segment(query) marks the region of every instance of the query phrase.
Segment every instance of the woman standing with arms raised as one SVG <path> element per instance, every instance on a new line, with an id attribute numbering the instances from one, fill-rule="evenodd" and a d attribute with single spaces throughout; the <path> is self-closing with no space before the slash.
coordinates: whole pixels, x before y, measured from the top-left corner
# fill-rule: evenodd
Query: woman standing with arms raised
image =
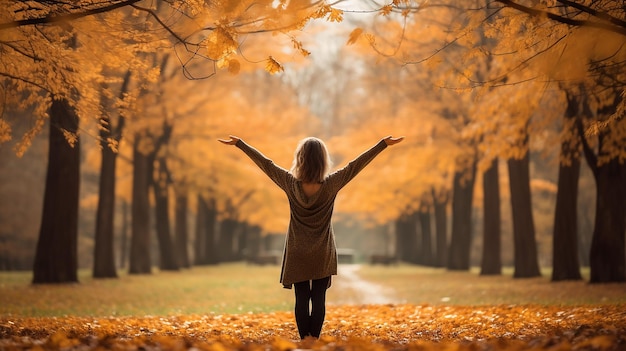
<path id="1" fill-rule="evenodd" d="M 331 220 L 337 193 L 382 151 L 388 146 L 401 142 L 403 137 L 395 138 L 388 136 L 350 162 L 344 167 L 329 174 L 331 164 L 327 148 L 321 139 L 311 137 L 303 139 L 296 148 L 292 167 L 289 171 L 278 166 L 260 152 L 237 137 L 231 135 L 229 139 L 218 139 L 224 144 L 237 146 L 241 150 L 286 193 L 290 207 L 290 219 L 284 251 L 280 281 L 286 289 L 295 286 L 295 319 L 301 339 L 310 336 L 319 338 L 325 315 L 325 302 L 326 290 L 331 284 L 331 276 L 337 274 L 337 258 L 334 235 Z M 309 301 L 312 307 L 309 311 Z"/>

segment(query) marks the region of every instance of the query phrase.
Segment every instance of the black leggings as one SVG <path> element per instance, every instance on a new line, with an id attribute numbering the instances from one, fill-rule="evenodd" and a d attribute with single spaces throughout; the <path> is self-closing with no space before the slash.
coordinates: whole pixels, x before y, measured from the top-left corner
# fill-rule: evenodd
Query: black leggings
<path id="1" fill-rule="evenodd" d="M 307 336 L 312 336 L 319 339 L 325 316 L 325 301 L 326 293 L 329 283 L 330 277 L 325 278 L 300 282 L 294 284 L 295 290 L 295 316 L 296 322 L 300 336 L 303 340 Z M 309 313 L 309 302 L 312 308 Z"/>

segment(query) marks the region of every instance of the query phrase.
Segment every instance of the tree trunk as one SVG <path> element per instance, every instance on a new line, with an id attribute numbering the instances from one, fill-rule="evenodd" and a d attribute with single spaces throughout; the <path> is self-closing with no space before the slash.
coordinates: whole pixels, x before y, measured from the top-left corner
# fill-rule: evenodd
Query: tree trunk
<path id="1" fill-rule="evenodd" d="M 33 269 L 33 283 L 61 283 L 78 282 L 77 273 L 77 260 L 78 222 L 80 171 L 80 143 L 77 139 L 73 146 L 68 143 L 63 132 L 78 133 L 78 117 L 74 109 L 67 100 L 61 100 L 53 99 L 50 109 L 50 128 L 48 161 L 42 218 L 36 250 Z"/>
<path id="2" fill-rule="evenodd" d="M 126 268 L 128 252 L 128 204 L 126 200 L 122 200 L 122 216 L 121 241 L 121 245 L 120 249 L 121 255 L 120 264 L 120 268 Z"/>
<path id="3" fill-rule="evenodd" d="M 432 240 L 431 221 L 431 214 L 429 208 L 426 208 L 418 213 L 419 217 L 421 233 L 421 263 L 428 266 L 432 266 L 433 264 Z"/>
<path id="4" fill-rule="evenodd" d="M 141 142 L 141 136 L 137 134 L 135 140 L 133 147 L 133 178 L 132 201 L 132 225 L 130 255 L 130 263 L 129 274 L 151 274 L 150 238 L 150 220 L 149 185 L 153 170 L 153 160 L 149 155 L 145 155 L 138 149 Z"/>
<path id="5" fill-rule="evenodd" d="M 447 268 L 451 270 L 469 270 L 470 266 L 470 255 L 472 236 L 472 208 L 473 192 L 475 179 L 476 165 L 475 161 L 473 161 L 468 172 L 456 172 L 454 176 L 453 188 L 452 211 L 452 230 L 448 257 Z"/>
<path id="6" fill-rule="evenodd" d="M 178 251 L 177 255 L 179 260 L 180 267 L 185 268 L 191 267 L 188 252 L 188 197 L 186 192 L 182 190 L 179 190 L 176 195 L 175 207 L 175 225 L 176 247 Z"/>
<path id="7" fill-rule="evenodd" d="M 215 264 L 219 263 L 219 256 L 217 248 L 217 232 L 216 228 L 217 222 L 217 214 L 216 203 L 215 199 L 211 198 L 205 203 L 207 204 L 205 218 L 206 216 L 205 241 L 205 255 L 206 253 L 205 262 L 207 264 Z"/>
<path id="8" fill-rule="evenodd" d="M 115 201 L 115 185 L 116 153 L 109 147 L 106 144 L 101 146 L 101 152 L 102 156 L 100 176 L 98 206 L 96 216 L 96 223 L 94 251 L 94 264 L 92 273 L 94 278 L 116 278 L 117 274 L 115 265 L 114 250 L 114 223 Z"/>
<path id="9" fill-rule="evenodd" d="M 158 168 L 152 183 L 153 192 L 156 206 L 156 230 L 160 256 L 160 270 L 178 270 L 179 268 L 176 256 L 176 250 L 171 234 L 169 215 L 169 185 L 167 167 L 166 162 L 164 158 L 159 158 L 158 163 Z"/>
<path id="10" fill-rule="evenodd" d="M 207 211 L 206 209 L 207 205 L 205 199 L 199 194 L 197 195 L 196 218 L 195 232 L 194 253 L 194 264 L 197 265 L 205 264 L 205 241 L 206 237 L 205 234 L 207 225 L 206 221 L 207 221 L 206 217 Z"/>
<path id="11" fill-rule="evenodd" d="M 598 132 L 598 156 L 587 142 L 581 118 L 577 119 L 576 124 L 586 160 L 593 173 L 596 184 L 596 209 L 593 233 L 589 257 L 590 269 L 590 283 L 626 282 L 626 251 L 625 247 L 626 223 L 626 166 L 615 152 L 624 150 L 625 137 L 619 134 L 611 124 Z M 613 103 L 606 105 L 597 111 L 597 116 L 610 116 L 615 112 L 622 99 L 621 93 L 616 91 Z M 584 110 L 587 115 L 592 116 L 589 105 L 584 103 Z M 623 123 L 623 121 L 616 121 L 612 123 Z M 622 149 L 610 150 L 617 147 Z"/>
<path id="12" fill-rule="evenodd" d="M 447 213 L 446 211 L 448 196 L 437 196 L 434 189 L 433 191 L 436 237 L 436 253 L 435 266 L 440 267 L 445 267 L 447 259 Z"/>
<path id="13" fill-rule="evenodd" d="M 407 246 L 408 234 L 407 236 L 408 226 L 406 216 L 407 215 L 403 215 L 396 219 L 395 224 L 396 245 L 395 248 L 396 253 L 395 254 L 398 259 L 402 261 L 408 262 Z"/>
<path id="14" fill-rule="evenodd" d="M 510 181 L 511 202 L 513 222 L 514 248 L 514 278 L 521 278 L 541 276 L 538 264 L 534 224 L 532 210 L 529 168 L 529 154 L 527 151 L 525 155 L 521 160 L 508 159 L 508 166 Z"/>
<path id="15" fill-rule="evenodd" d="M 499 180 L 498 159 L 497 158 L 492 161 L 490 166 L 485 172 L 483 176 L 483 189 L 484 193 L 483 200 L 483 207 L 484 211 L 483 218 L 484 224 L 482 261 L 481 262 L 481 275 L 501 275 L 501 218 L 500 203 Z"/>
<path id="16" fill-rule="evenodd" d="M 577 136 L 574 120 L 579 114 L 579 99 L 577 95 L 567 93 L 568 104 L 564 120 L 564 127 L 570 133 L 565 133 L 568 137 L 561 141 L 561 153 L 559 165 L 558 183 L 553 233 L 553 264 L 552 281 L 573 280 L 582 280 L 578 258 L 578 218 L 577 214 L 578 186 L 580 174 L 580 167 L 579 140 Z"/>
<path id="17" fill-rule="evenodd" d="M 625 258 L 626 210 L 626 179 L 624 167 L 614 157 L 612 160 L 597 167 L 596 186 L 597 190 L 596 215 L 590 253 L 590 283 L 626 282 Z"/>
<path id="18" fill-rule="evenodd" d="M 114 127 L 108 112 L 111 106 L 104 91 L 107 85 L 103 85 L 103 90 L 101 94 L 101 106 L 103 110 L 101 118 L 102 126 L 100 130 L 101 162 L 98 205 L 96 216 L 93 275 L 94 278 L 117 278 L 117 273 L 115 265 L 114 242 L 115 191 L 117 153 L 109 144 L 111 140 L 119 143 L 125 123 L 124 117 L 119 114 L 117 126 Z M 128 90 L 131 74 L 129 69 L 125 74 L 118 98 L 123 99 Z"/>
<path id="19" fill-rule="evenodd" d="M 236 235 L 238 234 L 238 230 L 239 222 L 234 219 L 226 219 L 221 222 L 221 227 L 218 244 L 219 249 L 219 253 L 218 257 L 220 262 L 231 262 L 236 260 L 236 249 L 235 245 L 236 241 Z"/>

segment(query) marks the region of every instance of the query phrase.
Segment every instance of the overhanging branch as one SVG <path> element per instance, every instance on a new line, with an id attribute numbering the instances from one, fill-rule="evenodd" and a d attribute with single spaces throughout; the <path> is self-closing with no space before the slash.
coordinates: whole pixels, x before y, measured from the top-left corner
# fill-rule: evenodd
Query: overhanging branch
<path id="1" fill-rule="evenodd" d="M 54 14 L 46 16 L 13 21 L 4 23 L 0 23 L 0 30 L 4 30 L 24 26 L 41 24 L 65 22 L 96 14 L 107 12 L 136 3 L 142 0 L 124 0 L 109 5 L 96 8 L 68 14 Z"/>
<path id="2" fill-rule="evenodd" d="M 626 36 L 626 27 L 624 27 L 610 23 L 592 21 L 588 20 L 581 20 L 569 18 L 546 11 L 536 9 L 523 5 L 512 0 L 494 0 L 504 5 L 533 16 L 542 17 L 546 17 L 554 21 L 565 24 L 577 27 L 590 27 L 605 30 L 625 36 Z"/>

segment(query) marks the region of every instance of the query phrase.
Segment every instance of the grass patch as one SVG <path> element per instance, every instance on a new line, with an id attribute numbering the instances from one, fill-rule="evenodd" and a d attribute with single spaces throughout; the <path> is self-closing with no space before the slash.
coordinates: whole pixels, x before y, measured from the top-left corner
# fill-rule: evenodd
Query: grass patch
<path id="1" fill-rule="evenodd" d="M 578 281 L 550 282 L 551 271 L 547 270 L 542 271 L 542 277 L 533 278 L 513 279 L 513 268 L 505 268 L 502 275 L 490 276 L 480 276 L 478 267 L 468 271 L 450 271 L 440 268 L 432 268 L 401 264 L 397 266 L 377 266 L 363 265 L 358 274 L 366 280 L 385 286 L 400 303 L 425 304 L 439 305 L 443 304 L 458 305 L 494 305 L 511 304 L 572 305 L 607 304 L 626 304 L 626 284 L 588 284 L 588 270 L 583 271 L 584 280 Z"/>
<path id="2" fill-rule="evenodd" d="M 287 310 L 292 308 L 292 292 L 281 288 L 279 282 L 280 266 L 250 266 L 240 263 L 215 266 L 198 267 L 178 272 L 156 272 L 151 275 L 128 275 L 122 272 L 119 279 L 92 279 L 89 271 L 80 271 L 78 284 L 38 285 L 31 285 L 32 274 L 28 272 L 0 272 L 0 315 L 37 316 L 132 316 L 260 312 Z"/>
<path id="3" fill-rule="evenodd" d="M 128 275 L 122 272 L 119 279 L 92 279 L 88 270 L 80 272 L 80 284 L 31 285 L 31 272 L 0 272 L 0 316 L 38 317 L 43 316 L 170 316 L 174 315 L 263 313 L 291 311 L 293 307 L 293 290 L 283 289 L 279 282 L 280 266 L 251 266 L 240 262 L 215 266 L 197 267 L 179 272 L 156 272 L 151 275 Z M 380 291 L 364 291 L 346 288 L 341 275 L 333 278 L 333 285 L 328 293 L 328 305 L 359 305 L 363 294 L 387 293 L 397 304 L 442 305 L 470 306 L 475 305 L 593 305 L 626 304 L 626 284 L 589 284 L 585 281 L 551 283 L 547 271 L 541 278 L 513 279 L 511 270 L 505 270 L 502 276 L 479 276 L 476 270 L 468 272 L 449 272 L 445 270 L 400 264 L 391 267 L 362 265 L 357 272 L 360 277 L 381 287 Z"/>

